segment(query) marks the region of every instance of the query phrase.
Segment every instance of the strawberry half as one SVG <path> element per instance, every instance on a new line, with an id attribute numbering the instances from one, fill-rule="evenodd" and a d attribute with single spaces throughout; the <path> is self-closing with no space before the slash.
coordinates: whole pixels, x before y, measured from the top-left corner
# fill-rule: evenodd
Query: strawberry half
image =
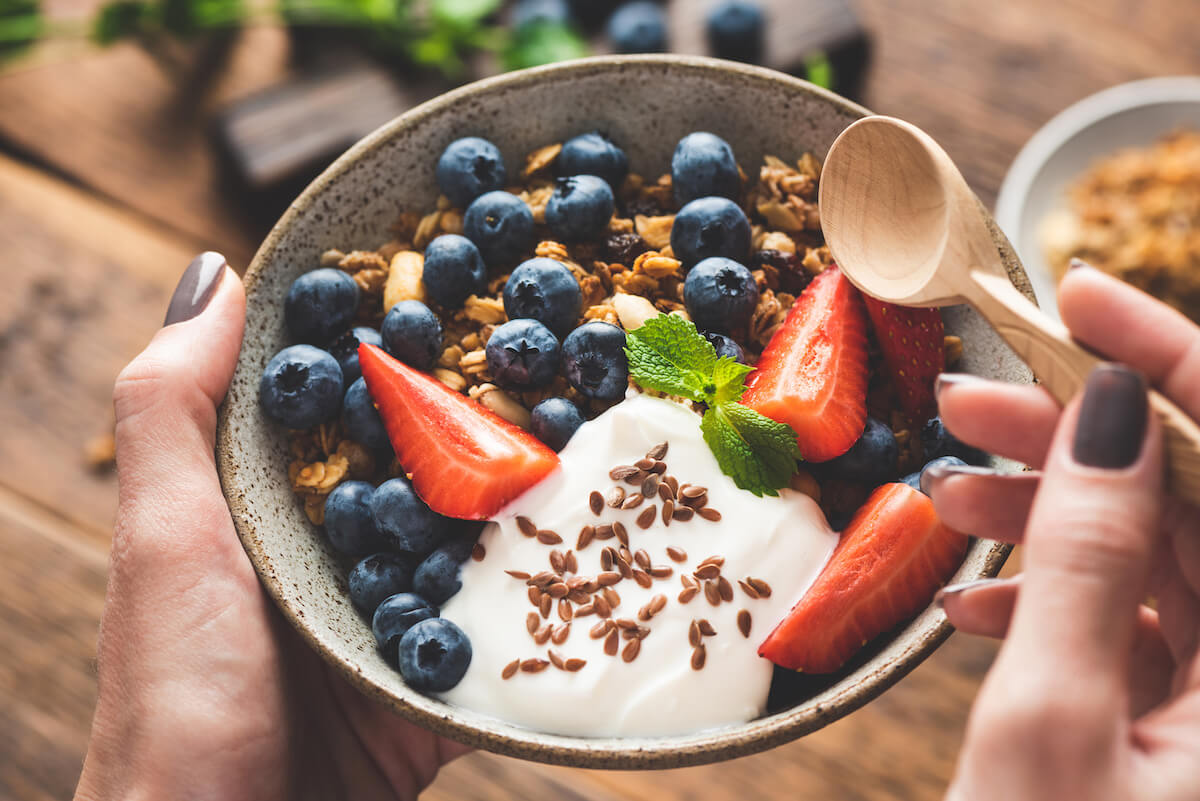
<path id="1" fill-rule="evenodd" d="M 866 307 L 901 407 L 913 425 L 919 425 L 936 414 L 936 403 L 933 392 L 934 380 L 945 368 L 944 325 L 939 309 L 933 308 L 916 308 L 904 307 L 865 297 Z"/>
<path id="2" fill-rule="evenodd" d="M 967 537 L 944 526 L 935 513 L 931 499 L 905 484 L 895 483 L 879 486 L 850 521 L 825 568 L 804 596 L 760 646 L 759 654 L 779 666 L 810 673 L 835 672 L 869 640 L 901 623 L 929 604 L 936 592 L 960 565 L 967 549 Z"/>
<path id="3" fill-rule="evenodd" d="M 452 518 L 485 520 L 548 475 L 560 463 L 557 455 L 535 437 L 431 377 L 398 361 L 374 345 L 361 344 L 358 351 L 361 368 L 368 389 L 379 410 L 399 462 L 410 476 L 417 493 L 434 511 Z"/>
<path id="4" fill-rule="evenodd" d="M 821 462 L 842 455 L 863 433 L 867 415 L 866 401 L 868 365 L 867 348 L 867 317 L 860 293 L 833 265 L 816 277 L 797 299 L 784 322 L 770 340 L 748 381 L 742 403 L 777 421 L 788 424 L 795 430 L 801 455 L 806 461 Z"/>

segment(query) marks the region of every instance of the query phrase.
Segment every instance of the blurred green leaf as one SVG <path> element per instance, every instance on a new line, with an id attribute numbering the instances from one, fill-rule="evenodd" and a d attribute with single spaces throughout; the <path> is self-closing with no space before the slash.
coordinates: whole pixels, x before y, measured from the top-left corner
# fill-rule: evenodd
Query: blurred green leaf
<path id="1" fill-rule="evenodd" d="M 220 28 L 235 25 L 243 20 L 246 12 L 241 0 L 162 0 L 160 13 L 162 27 L 171 33 L 184 38 L 189 38 L 206 29 Z"/>
<path id="2" fill-rule="evenodd" d="M 513 36 L 510 44 L 503 54 L 503 62 L 506 69 L 514 70 L 583 57 L 589 54 L 589 50 L 583 38 L 571 28 L 561 24 L 546 22 L 538 22 L 524 27 Z"/>
<path id="3" fill-rule="evenodd" d="M 0 0 L 0 61 L 13 57 L 28 47 L 42 35 L 44 24 L 37 0 Z"/>
<path id="4" fill-rule="evenodd" d="M 117 0 L 101 8 L 94 22 L 91 34 L 93 39 L 101 44 L 108 44 L 138 33 L 153 15 L 153 11 L 149 3 L 138 0 Z"/>
<path id="5" fill-rule="evenodd" d="M 832 65 L 825 53 L 819 50 L 808 55 L 805 60 L 806 64 L 806 78 L 812 83 L 827 89 L 833 89 L 834 81 L 834 73 Z"/>
<path id="6" fill-rule="evenodd" d="M 431 7 L 431 14 L 435 22 L 444 25 L 462 29 L 468 29 L 479 25 L 491 14 L 498 10 L 501 5 L 501 0 L 432 0 Z"/>

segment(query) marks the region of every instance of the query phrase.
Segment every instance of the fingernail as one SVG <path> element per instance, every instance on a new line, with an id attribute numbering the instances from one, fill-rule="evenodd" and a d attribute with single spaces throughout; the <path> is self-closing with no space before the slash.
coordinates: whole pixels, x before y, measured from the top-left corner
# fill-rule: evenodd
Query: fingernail
<path id="1" fill-rule="evenodd" d="M 973 383 L 976 383 L 982 380 L 977 376 L 966 373 L 941 373 L 936 377 L 934 386 L 935 398 L 947 387 Z"/>
<path id="2" fill-rule="evenodd" d="M 203 311 L 211 299 L 224 274 L 227 261 L 223 255 L 209 251 L 195 257 L 183 274 L 172 296 L 164 321 L 164 327 L 194 318 Z"/>
<path id="3" fill-rule="evenodd" d="M 1093 269 L 1091 265 L 1083 260 L 1073 256 L 1069 261 L 1068 270 L 1075 270 L 1081 268 Z"/>
<path id="4" fill-rule="evenodd" d="M 1018 578 L 984 578 L 946 586 L 938 591 L 935 595 L 933 604 L 938 608 L 945 608 L 947 601 L 953 602 L 976 590 L 994 587 L 998 587 L 1018 582 Z"/>
<path id="5" fill-rule="evenodd" d="M 1089 376 L 1080 408 L 1073 446 L 1073 459 L 1080 465 L 1109 469 L 1126 468 L 1137 459 L 1141 451 L 1147 424 L 1148 398 L 1144 379 L 1138 372 L 1117 364 L 1102 364 L 1094 369 Z"/>
<path id="6" fill-rule="evenodd" d="M 929 495 L 936 484 L 945 478 L 956 475 L 978 476 L 1007 481 L 1029 481 L 1036 482 L 1040 480 L 1041 473 L 1037 471 L 1026 470 L 1012 471 L 1002 471 L 990 467 L 965 464 L 930 464 L 921 472 L 920 483 L 922 492 Z"/>

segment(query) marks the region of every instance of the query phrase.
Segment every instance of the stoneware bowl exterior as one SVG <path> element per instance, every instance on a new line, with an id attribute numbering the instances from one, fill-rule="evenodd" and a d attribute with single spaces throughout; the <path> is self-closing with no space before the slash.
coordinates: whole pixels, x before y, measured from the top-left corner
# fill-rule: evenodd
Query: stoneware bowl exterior
<path id="1" fill-rule="evenodd" d="M 868 111 L 811 84 L 770 71 L 716 60 L 670 56 L 600 57 L 515 73 L 471 84 L 417 107 L 371 134 L 335 162 L 295 201 L 264 242 L 245 276 L 248 303 L 246 334 L 234 380 L 221 412 L 217 449 L 219 472 L 236 527 L 266 589 L 305 641 L 361 691 L 425 728 L 470 745 L 519 758 L 583 767 L 625 769 L 672 768 L 732 758 L 771 748 L 820 728 L 870 701 L 914 668 L 952 631 L 940 609 L 927 608 L 872 654 L 793 707 L 750 722 L 686 736 L 663 738 L 573 738 L 533 732 L 413 692 L 378 654 L 369 628 L 348 599 L 344 562 L 334 554 L 293 497 L 288 483 L 286 433 L 263 418 L 257 399 L 259 376 L 269 358 L 287 344 L 282 300 L 292 279 L 316 266 L 324 249 L 377 248 L 401 209 L 430 210 L 438 195 L 433 168 L 442 149 L 455 138 L 478 134 L 498 144 L 513 174 L 532 148 L 601 127 L 627 150 L 633 170 L 652 177 L 667 171 L 675 142 L 688 131 L 708 130 L 727 138 L 747 172 L 756 171 L 766 153 L 793 161 L 808 149 L 823 157 L 839 131 Z M 967 342 L 962 370 L 1014 382 L 1030 382 L 1029 372 L 979 317 L 966 308 L 947 309 L 947 326 Z M 996 575 L 1008 554 L 1008 546 L 974 539 L 954 582 Z M 992 226 L 996 244 L 1015 284 L 1028 294 L 1028 281 L 1002 234 Z"/>

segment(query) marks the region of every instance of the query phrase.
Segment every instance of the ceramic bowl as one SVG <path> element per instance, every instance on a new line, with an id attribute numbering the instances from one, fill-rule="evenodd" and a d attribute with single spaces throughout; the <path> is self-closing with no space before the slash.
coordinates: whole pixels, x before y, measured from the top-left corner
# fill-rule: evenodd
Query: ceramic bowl
<path id="1" fill-rule="evenodd" d="M 1057 319 L 1056 278 L 1046 260 L 1039 227 L 1050 213 L 1065 206 L 1067 189 L 1096 161 L 1122 148 L 1148 146 L 1170 131 L 1181 128 L 1200 129 L 1200 76 L 1179 76 L 1147 79 L 1119 85 L 1087 97 L 1056 115 L 1025 144 L 1007 173 L 996 202 L 996 220 L 1011 240 L 1025 267 L 1039 303 L 1046 312 Z"/>
<path id="2" fill-rule="evenodd" d="M 529 150 L 600 126 L 627 149 L 633 170 L 652 177 L 667 171 L 676 140 L 694 130 L 710 130 L 729 140 L 746 171 L 756 171 L 766 153 L 793 160 L 810 148 L 822 157 L 839 132 L 868 111 L 815 86 L 771 71 L 708 59 L 665 56 L 595 58 L 510 74 L 469 85 L 424 104 L 377 130 L 342 156 L 295 201 L 264 242 L 245 277 L 248 298 L 246 335 L 234 381 L 222 410 L 218 441 L 219 471 L 238 532 L 267 590 L 303 639 L 361 691 L 423 727 L 470 745 L 519 758 L 590 768 L 669 768 L 727 759 L 770 748 L 813 731 L 867 703 L 915 667 L 951 633 L 942 611 L 932 607 L 874 644 L 838 675 L 778 683 L 773 712 L 748 723 L 671 738 L 571 738 L 526 730 L 417 693 L 378 655 L 369 627 L 351 605 L 344 580 L 345 568 L 307 519 L 288 488 L 286 432 L 264 420 L 257 403 L 259 376 L 269 358 L 287 343 L 281 302 L 292 279 L 316 266 L 325 248 L 378 247 L 401 209 L 431 209 L 438 194 L 433 169 L 443 147 L 460 136 L 481 135 L 499 144 L 508 165 L 520 164 Z M 948 326 L 966 340 L 964 370 L 1009 381 L 1029 382 L 1029 372 L 976 314 L 962 308 L 947 310 Z M 1007 546 L 974 540 L 955 581 L 996 575 L 1009 550 Z M 996 244 L 1016 285 L 1028 293 L 1028 282 L 1003 236 L 993 228 Z"/>

